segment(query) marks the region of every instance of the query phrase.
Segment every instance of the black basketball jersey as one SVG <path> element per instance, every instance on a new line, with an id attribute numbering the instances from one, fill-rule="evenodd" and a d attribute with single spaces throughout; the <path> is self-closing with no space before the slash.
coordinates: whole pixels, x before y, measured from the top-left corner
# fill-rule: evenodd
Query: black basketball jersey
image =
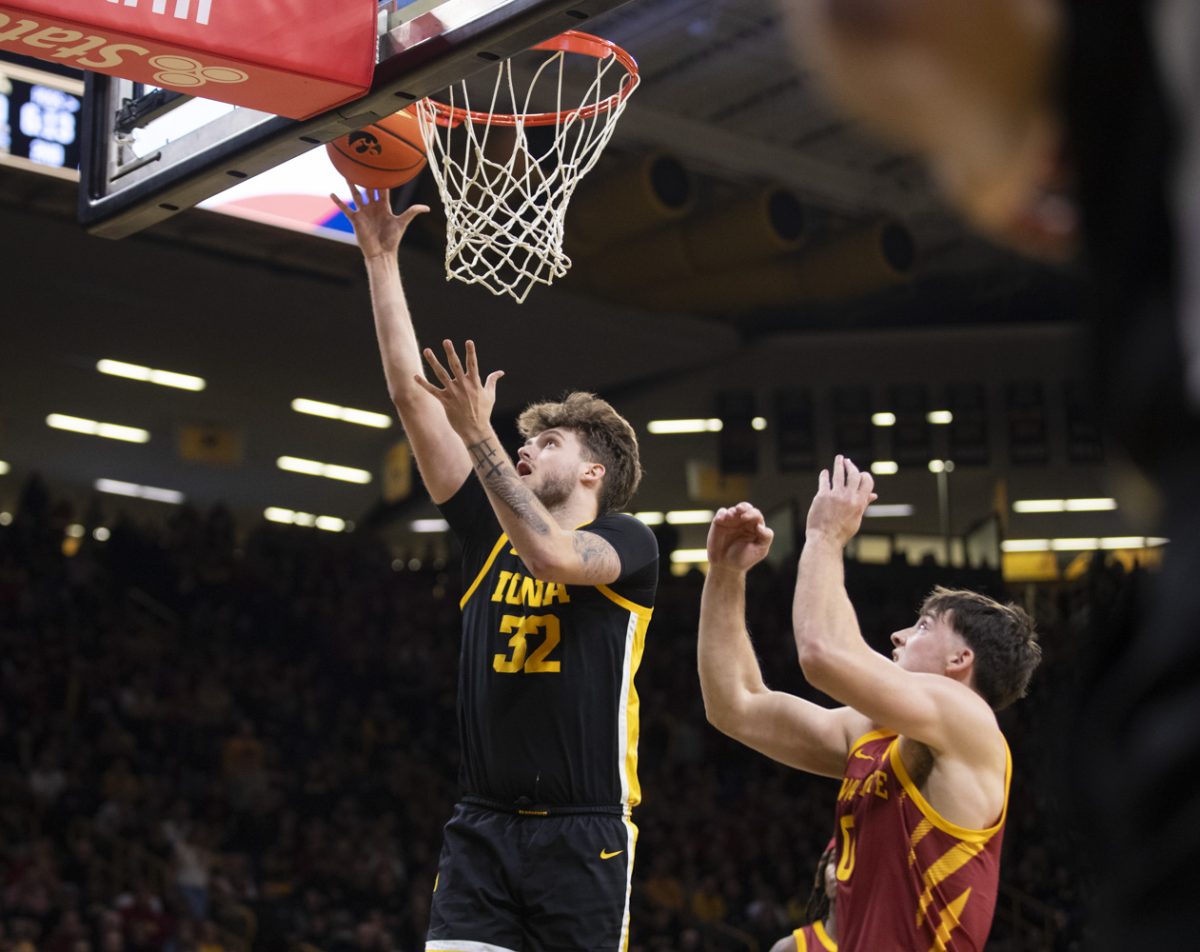
<path id="1" fill-rule="evenodd" d="M 463 545 L 464 592 L 460 604 L 463 614 L 458 707 L 462 793 L 508 804 L 635 806 L 640 800 L 637 766 L 639 703 L 634 680 L 641 658 L 657 580 L 657 540 L 645 525 L 629 515 L 609 512 L 582 528 L 607 540 L 621 557 L 622 577 L 610 586 L 564 585 L 533 578 L 502 530 L 479 481 L 473 476 L 440 508 Z"/>

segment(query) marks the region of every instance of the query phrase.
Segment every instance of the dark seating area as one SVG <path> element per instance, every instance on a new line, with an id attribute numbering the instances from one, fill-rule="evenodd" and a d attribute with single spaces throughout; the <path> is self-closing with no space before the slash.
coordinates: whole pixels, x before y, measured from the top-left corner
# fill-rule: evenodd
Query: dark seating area
<path id="1" fill-rule="evenodd" d="M 0 526 L 0 951 L 5 952 L 167 952 L 312 949 L 332 952 L 421 949 L 443 822 L 456 795 L 457 566 L 428 558 L 397 558 L 368 533 L 331 534 L 268 524 L 240 528 L 224 510 L 175 509 L 159 525 L 140 524 L 93 506 L 80 514 L 31 481 L 10 524 Z M 639 768 L 644 792 L 633 897 L 632 949 L 764 949 L 801 922 L 816 860 L 830 835 L 836 783 L 792 772 L 734 744 L 705 723 L 696 675 L 695 636 L 701 575 L 664 576 L 638 682 L 642 715 Z M 1082 866 L 1057 771 L 1087 624 L 1098 600 L 1132 585 L 1120 568 L 1101 561 L 1080 581 L 1008 592 L 1037 613 L 1047 657 L 1028 698 L 1003 716 L 1016 764 L 1002 874 L 1003 890 L 989 950 L 1086 948 L 1079 917 Z M 879 643 L 903 625 L 935 582 L 1005 593 L 995 573 L 851 564 L 847 578 L 865 633 Z M 762 567 L 752 577 L 750 626 L 770 685 L 805 695 L 790 637 L 790 574 Z M 91 531 L 102 522 L 111 532 L 103 543 Z"/>

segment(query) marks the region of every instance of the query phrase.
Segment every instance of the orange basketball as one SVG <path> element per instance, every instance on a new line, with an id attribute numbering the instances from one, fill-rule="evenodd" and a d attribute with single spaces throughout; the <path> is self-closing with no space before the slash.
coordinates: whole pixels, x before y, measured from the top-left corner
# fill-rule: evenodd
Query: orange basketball
<path id="1" fill-rule="evenodd" d="M 414 178 L 426 165 L 425 149 L 414 105 L 372 124 L 328 143 L 326 149 L 334 167 L 353 184 L 368 188 L 392 188 L 403 184 Z"/>

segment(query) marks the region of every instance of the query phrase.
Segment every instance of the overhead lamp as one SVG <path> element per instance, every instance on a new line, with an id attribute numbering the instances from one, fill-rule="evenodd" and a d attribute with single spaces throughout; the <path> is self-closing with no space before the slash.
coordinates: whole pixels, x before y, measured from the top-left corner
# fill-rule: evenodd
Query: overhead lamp
<path id="1" fill-rule="evenodd" d="M 1170 540 L 1159 537 L 1125 536 L 1121 537 L 1094 537 L 1004 540 L 1000 545 L 1003 552 L 1067 552 L 1109 550 L 1123 550 L 1153 548 L 1167 544 Z"/>
<path id="2" fill-rule="evenodd" d="M 410 527 L 413 532 L 420 533 L 440 533 L 448 531 L 450 527 L 447 520 L 440 518 L 426 518 L 424 519 L 415 519 L 410 523 Z"/>
<path id="3" fill-rule="evenodd" d="M 1076 498 L 1064 500 L 1066 512 L 1090 511 L 1109 511 L 1118 509 L 1116 500 L 1112 498 Z"/>
<path id="4" fill-rule="evenodd" d="M 6 461 L 0 460 L 0 476 L 8 474 L 10 472 L 11 468 L 10 464 Z"/>
<path id="5" fill-rule="evenodd" d="M 82 434 L 135 443 L 147 443 L 151 436 L 147 430 L 123 425 L 101 422 L 64 414 L 52 413 L 46 417 L 46 424 L 53 428 Z"/>
<path id="6" fill-rule="evenodd" d="M 638 519 L 648 526 L 661 525 L 664 521 L 664 513 L 657 511 L 644 511 L 633 513 L 634 517 Z"/>
<path id="7" fill-rule="evenodd" d="M 675 564 L 693 564 L 704 563 L 708 561 L 707 550 L 703 548 L 694 548 L 692 549 L 681 549 L 673 550 L 670 555 L 670 561 Z"/>
<path id="8" fill-rule="evenodd" d="M 360 484 L 370 483 L 372 477 L 368 471 L 356 468 L 287 456 L 282 456 L 277 459 L 277 465 L 281 470 Z"/>
<path id="9" fill-rule="evenodd" d="M 865 512 L 865 516 L 875 518 L 906 517 L 911 516 L 914 512 L 914 507 L 910 504 L 872 504 L 867 506 Z"/>
<path id="10" fill-rule="evenodd" d="M 953 413 L 948 410 L 935 410 L 929 411 L 926 415 L 926 421 L 931 424 L 936 425 L 946 425 L 953 422 Z"/>
<path id="11" fill-rule="evenodd" d="M 1020 513 L 1041 513 L 1060 512 L 1107 511 L 1116 510 L 1118 506 L 1116 500 L 1112 498 L 1075 498 L 1073 499 L 1038 499 L 1016 500 L 1013 504 L 1013 511 Z"/>
<path id="12" fill-rule="evenodd" d="M 318 516 L 307 512 L 297 511 L 281 507 L 268 507 L 264 512 L 264 518 L 270 521 L 282 524 L 292 524 L 304 527 L 315 528 L 323 531 L 336 532 L 346 531 L 352 525 L 338 517 L 323 515 Z"/>
<path id="13" fill-rule="evenodd" d="M 394 420 L 388 415 L 371 411 L 346 407 L 306 398 L 297 398 L 291 401 L 291 408 L 296 412 L 381 429 L 389 428 Z"/>
<path id="14" fill-rule="evenodd" d="M 953 462 L 949 460 L 934 459 L 929 461 L 928 468 L 930 472 L 936 474 L 953 472 L 955 467 Z"/>
<path id="15" fill-rule="evenodd" d="M 665 514 L 665 520 L 668 524 L 675 525 L 702 524 L 710 522 L 715 514 L 712 510 L 681 510 L 677 511 L 670 511 Z"/>
<path id="16" fill-rule="evenodd" d="M 898 463 L 894 461 L 887 460 L 883 461 L 875 461 L 871 463 L 870 468 L 873 475 L 895 475 L 898 471 Z"/>
<path id="17" fill-rule="evenodd" d="M 652 434 L 663 435 L 685 434 L 707 432 L 720 432 L 723 428 L 723 423 L 720 419 L 714 418 L 699 419 L 699 418 L 687 419 L 663 420 L 650 421 L 647 425 L 648 432 Z"/>
<path id="18" fill-rule="evenodd" d="M 872 414 L 871 419 L 872 424 L 878 427 L 890 427 L 895 425 L 896 421 L 896 417 L 894 413 L 890 412 L 877 412 Z"/>
<path id="19" fill-rule="evenodd" d="M 102 359 L 97 362 L 97 370 L 104 374 L 126 378 L 189 391 L 203 391 L 207 382 L 201 377 L 169 371 L 156 369 L 136 364 L 110 359 Z"/>
<path id="20" fill-rule="evenodd" d="M 1049 539 L 1026 539 L 1022 540 L 1005 540 L 1001 542 L 1001 550 L 1004 552 L 1049 552 L 1051 547 Z"/>
<path id="21" fill-rule="evenodd" d="M 102 478 L 95 481 L 94 488 L 98 491 L 106 493 L 144 499 L 171 504 L 181 504 L 185 499 L 184 494 L 179 491 L 137 484 L 125 481 Z"/>
<path id="22" fill-rule="evenodd" d="M 751 426 L 754 431 L 762 431 L 766 429 L 768 424 L 766 418 L 761 416 L 757 416 L 751 419 Z"/>

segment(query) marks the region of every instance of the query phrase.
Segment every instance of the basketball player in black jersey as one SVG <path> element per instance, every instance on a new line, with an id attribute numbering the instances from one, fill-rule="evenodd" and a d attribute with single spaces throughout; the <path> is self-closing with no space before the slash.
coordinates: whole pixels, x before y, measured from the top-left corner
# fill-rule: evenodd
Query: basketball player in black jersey
<path id="1" fill-rule="evenodd" d="M 637 775 L 638 699 L 634 684 L 654 599 L 658 557 L 655 537 L 640 521 L 621 513 L 641 480 L 637 441 L 631 426 L 604 401 L 585 392 L 528 407 L 517 422 L 525 441 L 514 466 L 489 423 L 500 371 L 481 377 L 474 344 L 468 340 L 462 360 L 448 340 L 442 358 L 423 352 L 439 383 L 429 383 L 421 373 L 420 352 L 396 263 L 398 243 L 422 205 L 394 216 L 386 193 L 362 196 L 351 185 L 354 207 L 335 199 L 355 229 L 369 276 L 377 332 L 387 382 L 427 489 L 462 543 L 465 589 L 459 683 L 462 797 L 445 829 L 425 950 L 624 950 L 628 941 L 629 892 L 636 832 L 629 813 L 641 798 Z"/>

